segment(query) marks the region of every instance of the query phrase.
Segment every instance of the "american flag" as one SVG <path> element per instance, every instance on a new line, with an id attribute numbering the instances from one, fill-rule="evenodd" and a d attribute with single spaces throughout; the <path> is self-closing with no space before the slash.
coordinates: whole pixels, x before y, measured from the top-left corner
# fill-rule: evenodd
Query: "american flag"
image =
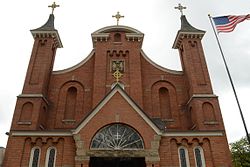
<path id="1" fill-rule="evenodd" d="M 219 34 L 220 31 L 221 32 L 230 32 L 234 30 L 237 24 L 244 21 L 245 20 L 246 20 L 250 19 L 250 14 L 246 15 L 238 15 L 240 16 L 231 15 L 225 16 L 213 17 L 213 20 L 215 24 L 216 28 Z"/>

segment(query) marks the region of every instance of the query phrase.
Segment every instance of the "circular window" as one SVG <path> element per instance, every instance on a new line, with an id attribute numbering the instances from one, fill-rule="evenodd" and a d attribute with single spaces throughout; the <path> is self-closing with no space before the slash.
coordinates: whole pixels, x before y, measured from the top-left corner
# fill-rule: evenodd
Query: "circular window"
<path id="1" fill-rule="evenodd" d="M 104 127 L 97 132 L 93 138 L 91 144 L 91 149 L 97 149 L 116 150 L 125 150 L 142 149 L 145 147 L 144 146 L 142 138 L 134 129 L 124 124 L 112 124 Z"/>

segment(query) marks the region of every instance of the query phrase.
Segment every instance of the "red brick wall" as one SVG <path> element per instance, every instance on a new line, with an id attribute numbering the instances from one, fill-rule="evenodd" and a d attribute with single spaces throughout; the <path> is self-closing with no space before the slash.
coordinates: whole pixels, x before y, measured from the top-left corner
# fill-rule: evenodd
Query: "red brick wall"
<path id="1" fill-rule="evenodd" d="M 11 131 L 16 130 L 36 130 L 40 131 L 49 130 L 59 130 L 68 131 L 77 127 L 95 107 L 111 90 L 111 85 L 115 82 L 115 78 L 112 76 L 111 65 L 112 60 L 120 60 L 124 61 L 125 67 L 120 82 L 124 84 L 126 93 L 140 106 L 147 115 L 152 118 L 159 118 L 163 115 L 160 111 L 159 89 L 164 88 L 168 90 L 172 119 L 168 119 L 164 118 L 166 122 L 167 131 L 185 131 L 189 130 L 196 131 L 219 130 L 223 131 L 224 127 L 218 101 L 216 97 L 207 97 L 205 96 L 213 94 L 210 80 L 202 47 L 200 39 L 183 39 L 180 54 L 183 72 L 172 71 L 158 66 L 146 58 L 141 49 L 142 40 L 127 40 L 125 36 L 128 31 L 121 30 L 121 41 L 114 42 L 114 35 L 118 31 L 106 32 L 104 33 L 110 33 L 107 41 L 101 40 L 95 42 L 93 51 L 87 59 L 79 64 L 71 68 L 57 72 L 52 73 L 55 53 L 54 43 L 52 38 L 41 39 L 37 38 L 35 41 L 23 89 L 23 94 L 29 94 L 36 95 L 36 97 L 27 97 L 22 96 L 18 97 L 12 123 Z M 207 166 L 230 166 L 231 160 L 229 153 L 227 141 L 225 136 L 217 137 L 210 137 L 206 138 L 201 136 L 197 138 L 189 137 L 162 137 L 160 148 L 160 166 L 178 166 L 178 147 L 182 145 L 187 147 L 190 157 L 191 166 L 194 166 L 193 146 L 200 145 L 204 150 Z M 84 148 L 89 149 L 90 143 L 92 138 L 97 131 L 104 126 L 111 123 L 118 122 L 128 124 L 134 128 L 140 133 L 144 140 L 146 149 L 151 148 L 151 142 L 154 138 L 155 132 L 127 102 L 117 93 L 90 121 L 80 132 L 82 140 L 84 141 Z M 40 147 L 42 151 L 41 158 L 41 166 L 45 161 L 46 150 L 50 146 L 55 146 L 58 151 L 58 157 L 56 161 L 57 165 L 75 165 L 75 159 L 76 150 L 74 141 L 72 137 L 63 137 L 59 138 L 51 137 L 16 137 L 10 136 L 8 143 L 4 162 L 6 166 L 27 166 L 30 155 L 30 150 L 36 145 Z M 71 86 L 77 89 L 74 118 L 68 120 L 64 120 L 67 91 Z M 20 119 L 23 105 L 29 102 L 33 104 L 33 108 L 31 120 L 24 123 Z M 214 114 L 214 120 L 208 120 L 204 118 L 209 111 L 207 110 L 213 110 Z M 205 97 L 191 97 L 197 94 L 203 94 Z M 204 104 L 209 104 L 212 106 L 204 109 Z"/>

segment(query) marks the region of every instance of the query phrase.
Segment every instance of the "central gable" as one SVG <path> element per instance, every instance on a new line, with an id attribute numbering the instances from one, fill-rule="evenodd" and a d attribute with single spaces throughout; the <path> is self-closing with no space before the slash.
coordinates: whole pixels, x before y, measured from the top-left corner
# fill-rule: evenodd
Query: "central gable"
<path id="1" fill-rule="evenodd" d="M 72 131 L 73 134 L 81 134 L 85 141 L 90 144 L 92 138 L 98 130 L 105 126 L 109 124 L 117 123 L 126 124 L 132 127 L 139 132 L 143 139 L 148 139 L 152 140 L 155 134 L 159 135 L 161 132 L 160 130 L 151 120 L 137 105 L 124 91 L 121 87 L 117 84 L 111 91 L 95 108 L 78 126 L 75 130 Z M 150 146 L 150 142 L 144 144 L 148 147 Z"/>

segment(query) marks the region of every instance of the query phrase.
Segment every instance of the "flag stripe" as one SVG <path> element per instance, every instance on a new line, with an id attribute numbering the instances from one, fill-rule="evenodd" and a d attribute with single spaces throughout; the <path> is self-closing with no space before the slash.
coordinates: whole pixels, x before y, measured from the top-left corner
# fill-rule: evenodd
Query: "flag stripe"
<path id="1" fill-rule="evenodd" d="M 237 24 L 244 21 L 244 20 L 248 20 L 250 19 L 250 15 L 248 14 L 249 15 L 244 15 L 236 16 L 232 15 L 216 17 L 213 17 L 213 20 L 215 24 L 216 28 L 218 32 L 230 32 L 234 30 Z"/>

